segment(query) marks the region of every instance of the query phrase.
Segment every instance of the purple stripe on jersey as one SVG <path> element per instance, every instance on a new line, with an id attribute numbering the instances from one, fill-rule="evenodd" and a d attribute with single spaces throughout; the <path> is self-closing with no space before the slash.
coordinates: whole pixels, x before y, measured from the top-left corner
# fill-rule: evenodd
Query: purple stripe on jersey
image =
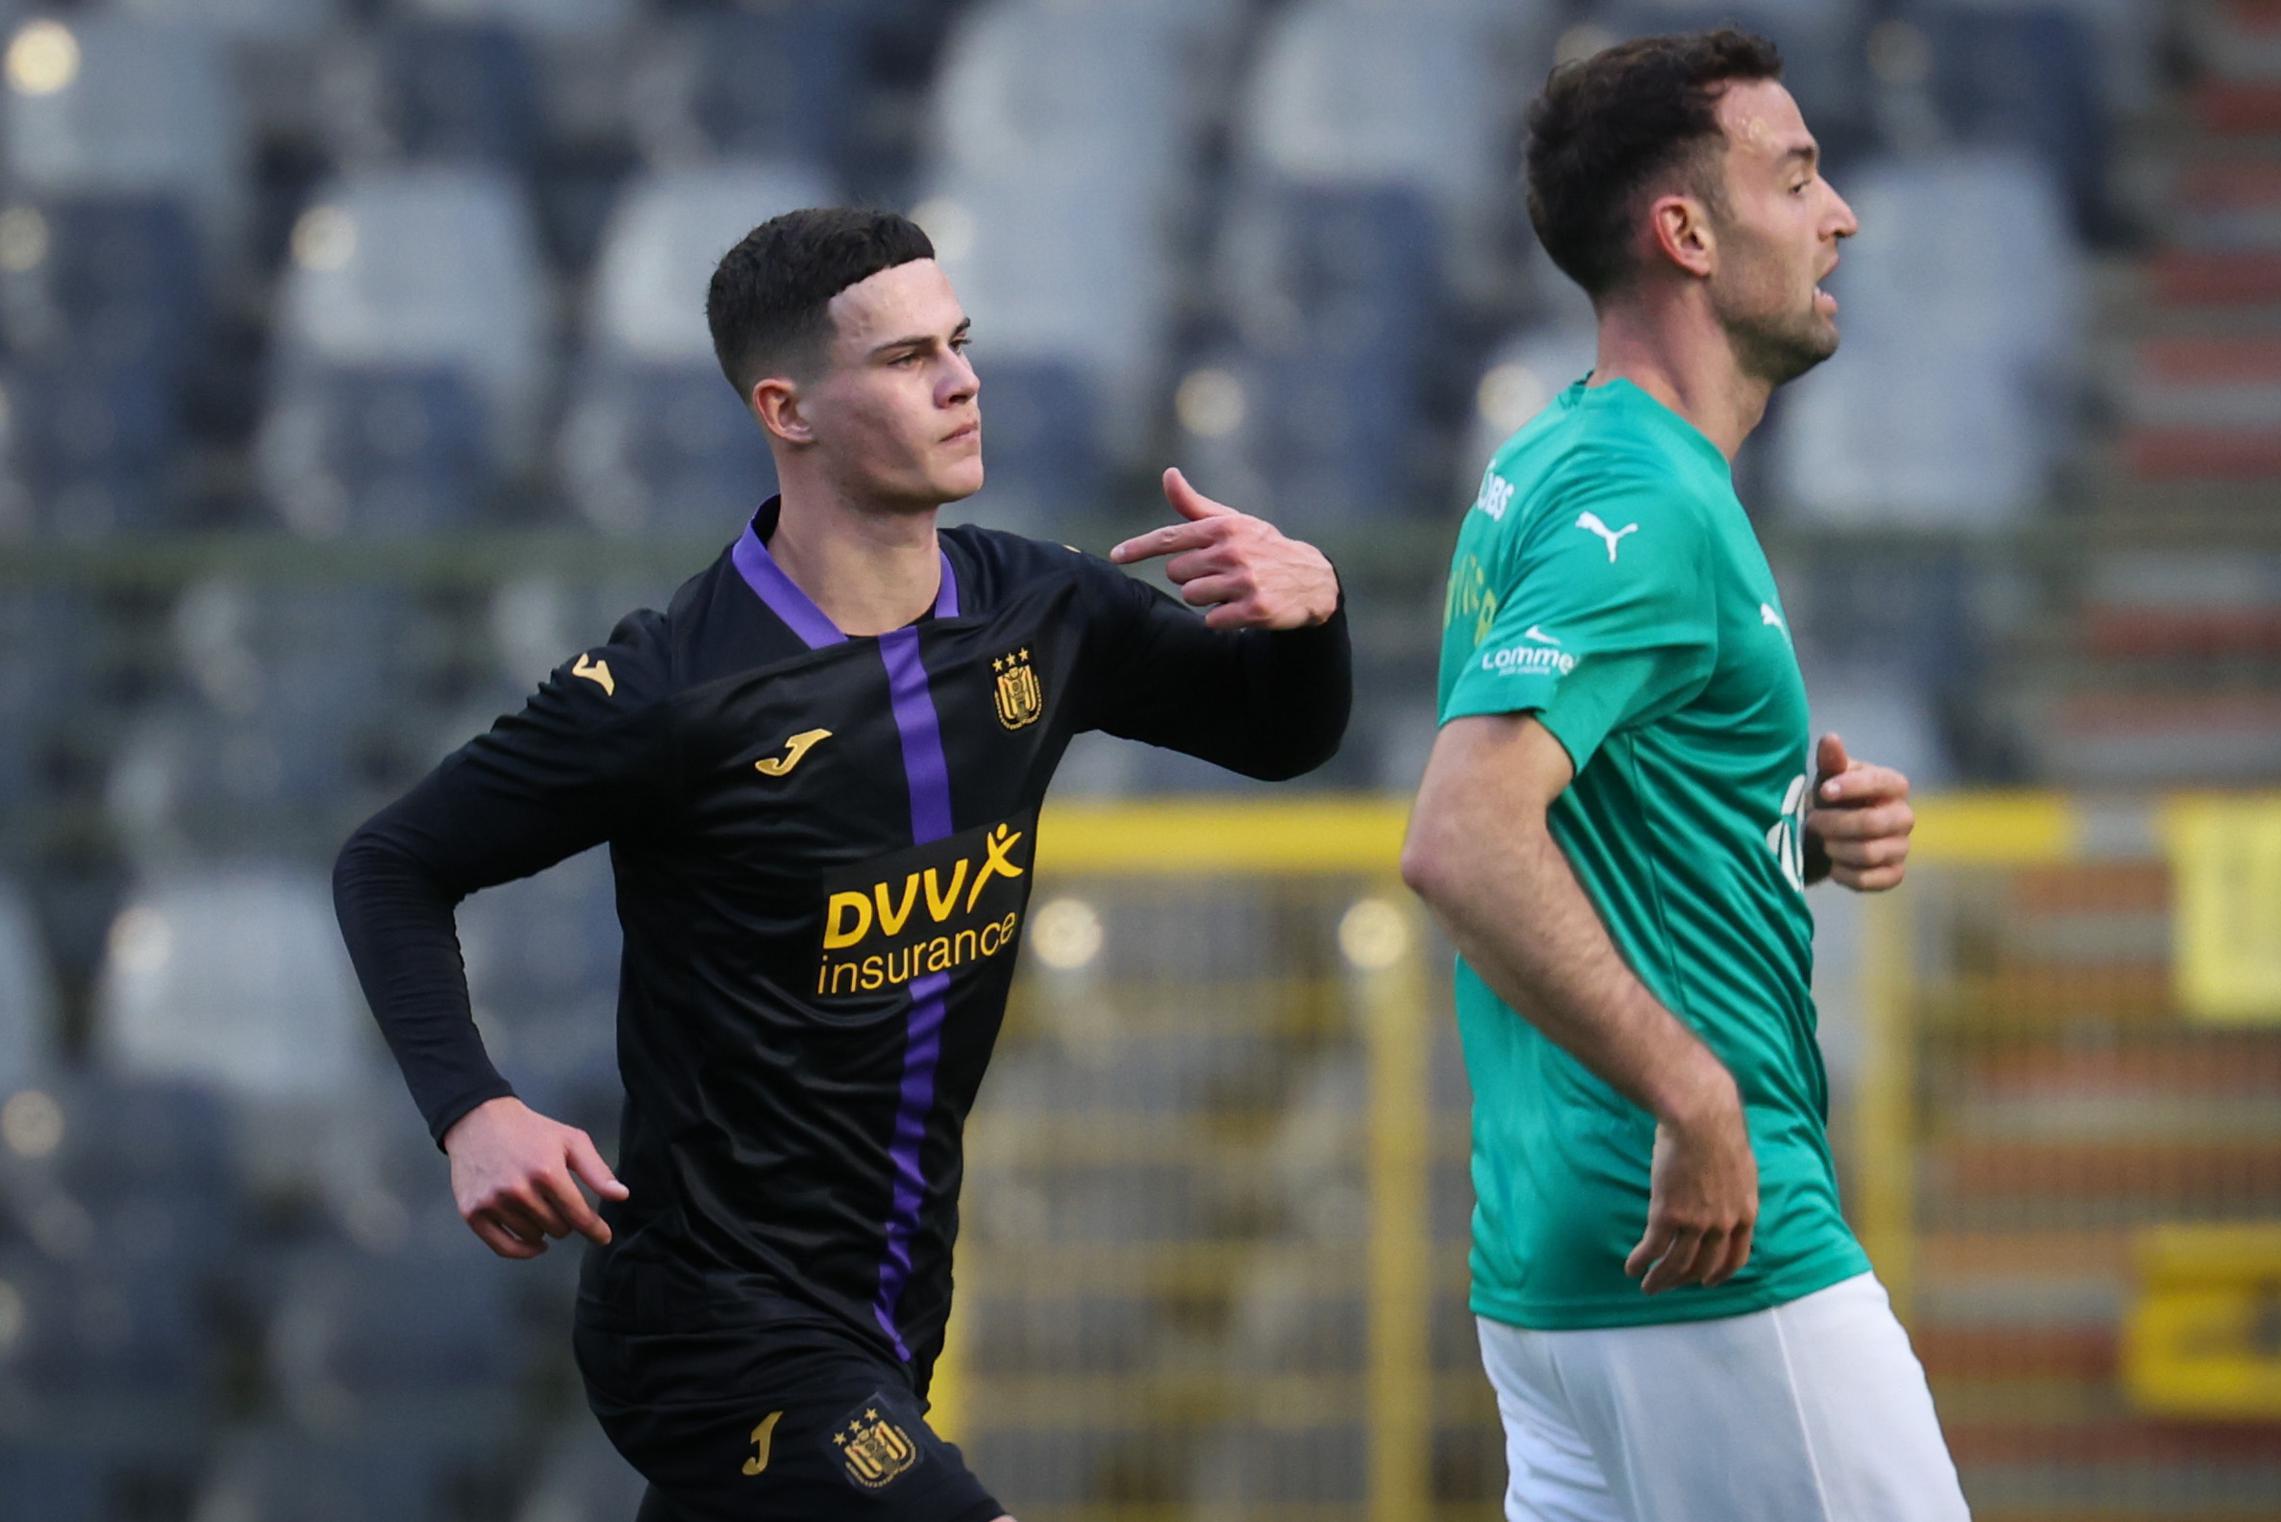
<path id="1" fill-rule="evenodd" d="M 924 1188 L 921 1155 L 926 1117 L 933 1104 L 950 975 L 946 972 L 926 975 L 910 984 L 912 998 L 900 1098 L 891 1149 L 894 1183 L 874 1311 L 875 1319 L 889 1337 L 899 1358 L 907 1362 L 913 1357 L 896 1323 L 900 1297 L 912 1271 L 910 1244 L 920 1216 Z"/>
<path id="2" fill-rule="evenodd" d="M 896 1321 L 900 1297 L 912 1271 L 910 1243 L 918 1225 L 924 1186 L 920 1156 L 926 1117 L 934 1102 L 949 975 L 930 974 L 912 982 L 903 1073 L 891 1149 L 895 1178 L 874 1314 L 902 1360 L 912 1357 Z M 910 802 L 913 844 L 924 844 L 952 834 L 951 797 L 937 711 L 930 695 L 918 631 L 907 627 L 880 636 L 880 651 L 888 672 L 893 715 L 900 734 Z M 956 591 L 947 560 L 936 606 L 938 616 L 956 615 Z"/>
<path id="3" fill-rule="evenodd" d="M 880 651 L 889 676 L 892 711 L 900 736 L 911 809 L 913 845 L 926 844 L 952 833 L 949 782 L 937 715 L 929 690 L 917 630 L 906 627 L 880 636 Z"/>
<path id="4" fill-rule="evenodd" d="M 812 650 L 845 642 L 847 637 L 789 576 L 778 566 L 750 523 L 732 548 L 732 559 L 741 576 L 769 608 Z M 933 611 L 937 618 L 958 617 L 959 600 L 954 571 L 946 552 L 939 549 L 940 579 Z"/>

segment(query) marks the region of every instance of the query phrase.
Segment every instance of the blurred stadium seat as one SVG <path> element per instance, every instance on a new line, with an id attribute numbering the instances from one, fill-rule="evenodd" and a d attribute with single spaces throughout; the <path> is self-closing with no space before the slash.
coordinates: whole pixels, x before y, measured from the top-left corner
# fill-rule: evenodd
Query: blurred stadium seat
<path id="1" fill-rule="evenodd" d="M 928 135 L 937 174 L 988 173 L 1016 163 L 1056 181 L 1112 163 L 1133 192 L 1160 206 L 1188 184 L 1186 173 L 1198 114 L 1181 44 L 1190 32 L 1177 8 L 1159 9 L 1137 5 L 1073 6 L 1046 0 L 989 0 L 964 12 L 947 45 L 935 87 Z"/>
<path id="2" fill-rule="evenodd" d="M 1497 297 L 1506 262 L 1498 245 L 1500 190 L 1512 168 L 1509 128 L 1526 94 L 1505 89 L 1496 71 L 1498 37 L 1479 6 L 1432 4 L 1405 7 L 1379 0 L 1300 0 L 1272 20 L 1237 117 L 1235 149 L 1240 167 L 1303 183 L 1408 186 L 1428 196 L 1434 207 L 1446 275 L 1456 293 L 1474 301 Z M 1532 4 L 1507 13 L 1527 20 L 1550 15 Z"/>
<path id="3" fill-rule="evenodd" d="M 224 850 L 295 820 L 310 823 L 343 803 L 369 802 L 371 790 L 399 778 L 401 765 L 431 759 L 408 752 L 403 717 L 419 713 L 436 680 L 426 668 L 412 608 L 395 588 L 280 586 L 216 577 L 183 590 L 164 629 L 165 674 L 138 709 L 112 765 L 104 796 L 107 810 L 140 859 L 158 860 L 188 848 Z M 376 709 L 372 694 L 392 692 L 394 706 Z"/>
<path id="4" fill-rule="evenodd" d="M 56 539 L 86 539 L 172 527 L 179 512 L 172 483 L 182 431 L 175 395 L 162 371 L 138 362 L 110 364 L 77 358 L 67 351 L 54 360 L 16 367 L 0 388 L 6 411 L 9 465 L 32 504 L 39 526 Z"/>
<path id="5" fill-rule="evenodd" d="M 437 365 L 343 365 L 322 369 L 272 396 L 256 445 L 256 462 L 265 497 L 282 524 L 304 537 L 406 538 L 463 528 L 478 520 L 496 483 L 484 402 L 464 371 Z"/>
<path id="6" fill-rule="evenodd" d="M 1978 147 L 2018 146 L 2037 154 L 2067 190 L 2079 228 L 2089 237 L 2103 234 L 2109 217 L 2109 130 L 2094 36 L 2090 24 L 2065 5 L 1991 7 L 1964 2 L 1917 7 L 1913 19 L 1926 30 L 1933 61 L 1933 90 L 1945 123 L 1957 141 Z"/>
<path id="7" fill-rule="evenodd" d="M 582 1414 L 545 1433 L 533 1470 L 536 1478 L 512 1514 L 511 1522 L 620 1522 L 637 1514 L 647 1485 L 616 1451 L 595 1423 Z"/>
<path id="8" fill-rule="evenodd" d="M 1570 323 L 1528 327 L 1507 337 L 1491 353 L 1472 392 L 1473 408 L 1451 486 L 1451 499 L 1470 503 L 1491 458 L 1504 443 L 1570 385 L 1589 376 L 1596 362 L 1597 333 L 1589 323 Z"/>
<path id="9" fill-rule="evenodd" d="M 2059 189 L 2037 160 L 1992 148 L 1881 162 L 1853 174 L 1846 192 L 1864 228 L 1880 230 L 1849 243 L 1830 287 L 1841 303 L 1846 363 L 1823 366 L 1785 394 L 1771 454 L 1779 498 L 1826 522 L 1942 524 L 1955 529 L 1996 530 L 2037 509 L 2075 425 L 2083 294 L 2080 261 Z M 1978 249 L 2005 248 L 2004 260 L 1984 259 Z"/>
<path id="10" fill-rule="evenodd" d="M 441 368 L 460 374 L 482 399 L 485 451 L 508 470 L 532 464 L 547 383 L 547 298 L 531 216 L 518 185 L 496 169 L 432 166 L 355 172 L 323 189 L 293 229 L 292 264 L 279 296 L 271 394 L 274 405 L 292 402 L 299 390 L 330 369 L 380 366 Z"/>
<path id="11" fill-rule="evenodd" d="M 376 109 L 364 128 L 380 153 L 417 162 L 495 165 L 521 174 L 535 167 L 543 125 L 537 64 L 523 31 L 496 21 L 394 15 L 383 19 L 369 58 L 375 77 L 369 97 Z"/>
<path id="12" fill-rule="evenodd" d="M 69 357 L 85 363 L 149 368 L 165 379 L 175 377 L 194 359 L 206 327 L 202 264 L 194 227 L 182 201 L 162 196 L 111 195 L 19 200 L 0 213 L 0 327 L 11 355 Z"/>
<path id="13" fill-rule="evenodd" d="M 860 115 L 864 36 L 860 27 L 862 6 L 838 0 L 832 4 L 771 6 L 753 10 L 697 10 L 678 17 L 658 36 L 634 84 L 630 101 L 635 138 L 651 162 L 661 166 L 685 166 L 715 159 L 800 159 L 839 172 Z"/>
<path id="14" fill-rule="evenodd" d="M 1383 389 L 1396 398 L 1413 395 L 1419 367 L 1436 340 L 1438 239 L 1432 209 L 1417 192 L 1401 185 L 1283 181 L 1269 178 L 1235 187 L 1219 240 L 1216 301 L 1246 346 L 1270 352 L 1353 355 L 1385 371 Z"/>
<path id="15" fill-rule="evenodd" d="M 603 233 L 589 297 L 583 358 L 556 447 L 557 471 L 583 520 L 610 533 L 719 531 L 725 534 L 774 490 L 774 466 L 759 428 L 721 373 L 705 320 L 704 291 L 717 261 L 760 223 L 784 211 L 834 200 L 826 178 L 798 164 L 747 161 L 647 174 L 626 185 Z"/>
<path id="16" fill-rule="evenodd" d="M 7 43 L 7 109 L 0 130 L 12 190 L 39 196 L 163 196 L 177 199 L 197 218 L 211 266 L 227 269 L 242 252 L 249 185 L 249 144 L 221 39 L 203 28 L 100 14 L 27 21 Z"/>
<path id="17" fill-rule="evenodd" d="M 1356 403 L 1375 394 L 1388 379 L 1368 355 L 1301 351 L 1278 354 L 1239 350 L 1208 355 L 1182 379 L 1177 397 L 1183 458 L 1195 461 L 1196 475 L 1221 499 L 1259 504 L 1257 510 L 1314 533 L 1389 515 L 1418 500 L 1415 442 L 1410 420 L 1398 406 L 1379 408 Z"/>
<path id="18" fill-rule="evenodd" d="M 616 1004 L 621 936 L 614 883 L 607 851 L 590 851 L 532 879 L 501 885 L 474 896 L 461 907 L 458 918 L 472 1001 L 495 1062 L 512 1073 L 533 1105 L 582 1125 L 601 1119 L 601 1135 L 614 1134 L 619 1085 L 616 1056 Z"/>
<path id="19" fill-rule="evenodd" d="M 112 1522 L 116 1514 L 110 1503 L 111 1470 L 100 1455 L 58 1448 L 50 1444 L 0 1440 L 0 1516 L 11 1522 Z"/>
<path id="20" fill-rule="evenodd" d="M 412 1517 L 437 1522 L 474 1522 L 488 1514 L 458 1479 L 454 1452 L 386 1429 L 315 1437 L 280 1424 L 264 1422 L 226 1435 L 188 1522 L 397 1522 Z"/>
<path id="21" fill-rule="evenodd" d="M 227 867 L 151 869 L 117 915 L 95 993 L 94 1054 L 122 1076 L 177 1077 L 210 1083 L 232 1099 L 240 1172 L 265 1191 L 288 1192 L 308 1188 L 316 1160 L 294 1139 L 375 1072 L 379 1046 L 336 933 L 324 874 L 310 868 L 249 862 Z"/>
<path id="22" fill-rule="evenodd" d="M 326 1244 L 303 1249 L 286 1278 L 267 1324 L 264 1359 L 268 1376 L 298 1427 L 311 1435 L 389 1434 L 408 1447 L 497 1461 L 500 1435 L 512 1430 L 528 1351 L 511 1308 L 510 1277 L 517 1266 L 495 1259 L 464 1227 L 446 1247 L 418 1241 L 398 1252 L 377 1252 Z"/>
<path id="23" fill-rule="evenodd" d="M 106 693 L 101 673 L 111 640 L 110 631 L 94 599 L 66 588 L 0 586 L 0 638 L 14 657 L 0 664 L 0 805 L 0 824 L 22 826 L 32 818 L 36 806 L 54 792 L 57 759 L 70 755 L 106 722 Z"/>
<path id="24" fill-rule="evenodd" d="M 197 1291 L 166 1265 L 90 1258 L 63 1262 L 26 1248 L 0 1250 L 0 1301 L 11 1310 L 0 1345 L 0 1437 L 16 1441 L 99 1448 L 115 1461 L 128 1454 L 178 1474 L 198 1460 L 203 1434 L 214 1422 L 218 1358 L 201 1322 Z"/>
<path id="25" fill-rule="evenodd" d="M 58 1009 L 51 969 L 29 898 L 10 880 L 0 876 L 0 1008 L 9 1011 L 12 1018 L 0 1022 L 0 1088 L 29 1080 L 43 1073 L 52 1062 L 58 1035 L 56 1024 Z"/>
<path id="26" fill-rule="evenodd" d="M 956 519 L 1048 538 L 1071 517 L 1096 511 L 1107 491 L 1109 464 L 1101 448 L 1100 404 L 1089 377 L 1075 365 L 1063 361 L 1010 359 L 980 362 L 987 480 L 983 492 L 949 510 Z"/>
<path id="27" fill-rule="evenodd" d="M 829 204 L 838 197 L 830 175 L 800 160 L 744 157 L 687 169 L 649 172 L 626 184 L 612 213 L 597 261 L 586 318 L 591 360 L 602 363 L 646 362 L 717 366 L 705 317 L 705 288 L 720 258 L 761 222 L 798 207 Z"/>
<path id="28" fill-rule="evenodd" d="M 986 388 L 993 359 L 1067 363 L 1083 371 L 1102 399 L 1103 446 L 1122 461 L 1136 461 L 1152 441 L 1161 398 L 1158 386 L 1172 333 L 1173 269 L 1166 256 L 1168 225 L 1143 188 L 1097 173 L 1051 180 L 1011 165 L 984 172 L 949 171 L 932 177 L 911 215 L 928 233 L 974 327 L 975 361 Z"/>

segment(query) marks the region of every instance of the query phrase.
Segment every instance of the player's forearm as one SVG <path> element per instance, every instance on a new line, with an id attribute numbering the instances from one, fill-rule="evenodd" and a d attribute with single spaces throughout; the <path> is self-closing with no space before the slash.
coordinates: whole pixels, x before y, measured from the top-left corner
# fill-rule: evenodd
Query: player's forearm
<path id="1" fill-rule="evenodd" d="M 1335 756 L 1350 720 L 1352 700 L 1351 644 L 1342 600 L 1327 623 L 1279 632 L 1253 631 L 1245 634 L 1240 693 L 1230 705 L 1229 718 L 1244 740 L 1246 753 L 1238 770 L 1264 780 L 1286 780 L 1316 769 Z"/>
<path id="2" fill-rule="evenodd" d="M 513 1092 L 491 1063 L 475 1026 L 452 912 L 458 895 L 442 884 L 380 826 L 385 815 L 356 832 L 339 855 L 333 873 L 335 905 L 342 932 L 366 998 L 430 1131 L 440 1146 L 442 1135 L 475 1105 Z"/>
<path id="3" fill-rule="evenodd" d="M 1416 846 L 1405 858 L 1405 872 L 1470 964 L 1499 997 L 1610 1086 L 1659 1120 L 1684 1120 L 1734 1102 L 1733 1080 L 1707 1047 L 1645 987 L 1621 957 L 1541 816 L 1531 819 L 1454 821 L 1433 841 Z"/>

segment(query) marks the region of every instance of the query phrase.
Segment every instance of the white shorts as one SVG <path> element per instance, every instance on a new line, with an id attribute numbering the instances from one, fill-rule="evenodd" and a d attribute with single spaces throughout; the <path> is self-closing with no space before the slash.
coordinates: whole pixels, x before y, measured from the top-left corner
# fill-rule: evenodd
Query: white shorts
<path id="1" fill-rule="evenodd" d="M 1505 1506 L 1508 1522 L 1964 1522 L 1969 1516 L 1921 1368 L 1875 1275 L 1866 1273 L 1765 1311 L 1706 1321 L 1596 1330 L 1533 1331 L 1477 1317 L 1484 1362 L 1506 1431 L 1510 1479 Z"/>

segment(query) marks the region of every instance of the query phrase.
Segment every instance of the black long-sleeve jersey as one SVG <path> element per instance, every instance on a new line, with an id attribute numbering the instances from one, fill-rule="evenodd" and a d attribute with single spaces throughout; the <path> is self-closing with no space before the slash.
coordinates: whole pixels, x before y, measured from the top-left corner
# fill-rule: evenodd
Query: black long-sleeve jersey
<path id="1" fill-rule="evenodd" d="M 948 1312 L 964 1124 L 1001 1024 L 1027 905 L 1040 801 L 1073 733 L 1094 729 L 1174 748 L 1261 779 L 1302 774 L 1335 752 L 1351 706 L 1350 655 L 1344 615 L 1303 631 L 1220 633 L 1169 596 L 1081 552 L 974 527 L 943 529 L 941 589 L 930 616 L 878 637 L 845 637 L 768 556 L 778 505 L 773 499 L 711 567 L 552 674 L 527 705 L 457 752 L 351 837 L 334 871 L 338 916 L 369 1001 L 435 1138 L 480 1102 L 511 1093 L 473 1027 L 451 909 L 460 898 L 608 841 L 624 938 L 617 1029 L 624 1102 L 618 1172 L 631 1197 L 602 1207 L 614 1240 L 587 1250 L 580 1315 L 684 1316 L 712 1325 L 824 1316 L 909 1366 L 923 1389 Z"/>

